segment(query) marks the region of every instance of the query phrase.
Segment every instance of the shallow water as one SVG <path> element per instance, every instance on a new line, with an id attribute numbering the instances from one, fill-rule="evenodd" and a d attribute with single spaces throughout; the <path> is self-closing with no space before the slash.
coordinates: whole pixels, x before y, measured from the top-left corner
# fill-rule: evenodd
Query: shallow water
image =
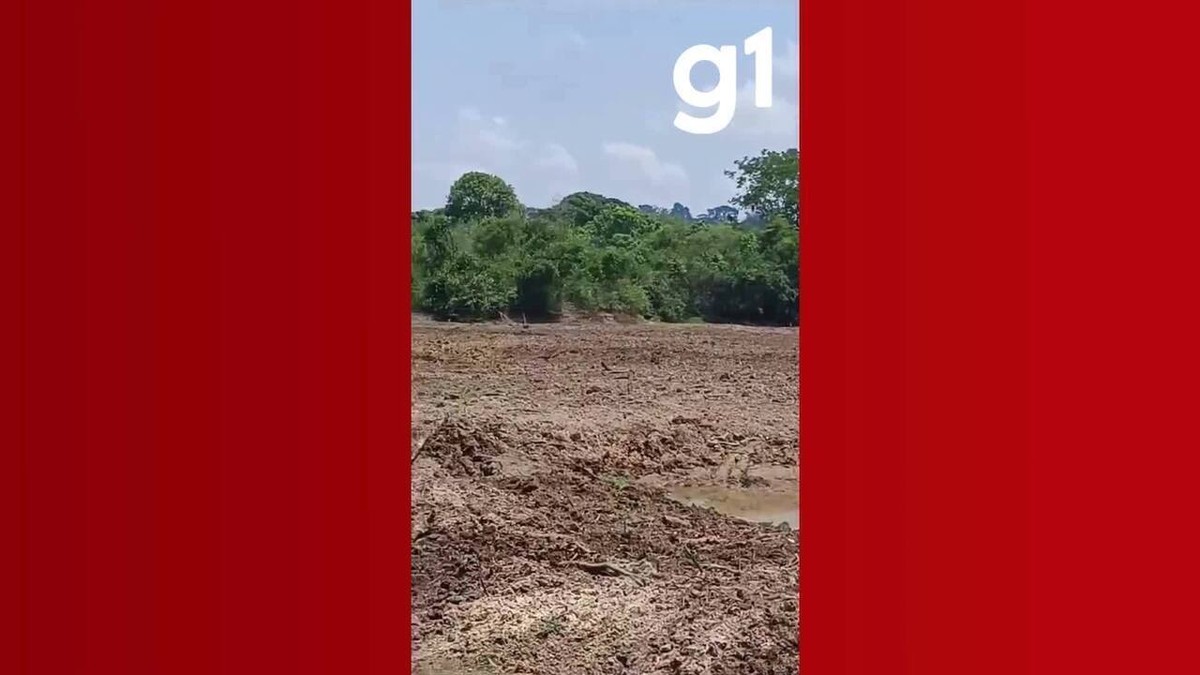
<path id="1" fill-rule="evenodd" d="M 798 491 L 775 488 L 739 488 L 716 485 L 684 486 L 672 488 L 667 492 L 671 498 L 688 505 L 712 508 L 718 512 L 748 521 L 773 524 L 784 522 L 794 529 L 798 527 Z"/>

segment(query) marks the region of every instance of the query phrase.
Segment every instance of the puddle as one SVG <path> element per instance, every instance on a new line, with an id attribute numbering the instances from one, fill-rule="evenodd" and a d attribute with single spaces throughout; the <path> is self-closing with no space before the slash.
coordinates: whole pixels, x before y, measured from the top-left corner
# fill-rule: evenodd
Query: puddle
<path id="1" fill-rule="evenodd" d="M 667 492 L 671 498 L 688 505 L 712 508 L 718 512 L 752 522 L 773 524 L 785 522 L 793 529 L 798 528 L 798 491 L 792 490 L 753 488 L 736 488 L 717 485 L 685 486 L 672 488 Z"/>

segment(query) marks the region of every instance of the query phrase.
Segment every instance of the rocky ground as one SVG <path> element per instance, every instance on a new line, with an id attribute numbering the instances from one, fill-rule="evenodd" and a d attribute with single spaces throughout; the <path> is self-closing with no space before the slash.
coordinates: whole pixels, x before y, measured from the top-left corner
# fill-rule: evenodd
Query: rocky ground
<path id="1" fill-rule="evenodd" d="M 583 322 L 523 326 L 519 324 L 440 324 L 414 317 L 412 390 L 414 449 L 412 495 L 413 665 L 417 673 L 797 673 L 797 534 L 784 521 L 795 522 L 797 449 L 797 329 Z"/>

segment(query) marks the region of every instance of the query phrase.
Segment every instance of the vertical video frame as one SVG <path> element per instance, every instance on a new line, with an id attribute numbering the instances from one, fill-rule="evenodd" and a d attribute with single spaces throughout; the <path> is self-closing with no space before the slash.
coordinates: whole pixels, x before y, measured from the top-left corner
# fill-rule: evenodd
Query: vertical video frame
<path id="1" fill-rule="evenodd" d="M 413 7 L 412 200 L 412 665 L 416 673 L 798 673 L 798 16 L 795 2 L 418 2 Z"/>

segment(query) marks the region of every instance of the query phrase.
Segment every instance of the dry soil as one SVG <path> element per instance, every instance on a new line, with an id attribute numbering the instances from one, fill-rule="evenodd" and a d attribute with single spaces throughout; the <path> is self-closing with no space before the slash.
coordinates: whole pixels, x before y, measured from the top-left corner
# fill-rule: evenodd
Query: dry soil
<path id="1" fill-rule="evenodd" d="M 412 378 L 414 446 L 412 496 L 413 666 L 427 675 L 511 673 L 797 673 L 797 667 L 797 424 L 797 329 L 588 321 L 559 324 L 445 324 L 414 317 Z"/>

